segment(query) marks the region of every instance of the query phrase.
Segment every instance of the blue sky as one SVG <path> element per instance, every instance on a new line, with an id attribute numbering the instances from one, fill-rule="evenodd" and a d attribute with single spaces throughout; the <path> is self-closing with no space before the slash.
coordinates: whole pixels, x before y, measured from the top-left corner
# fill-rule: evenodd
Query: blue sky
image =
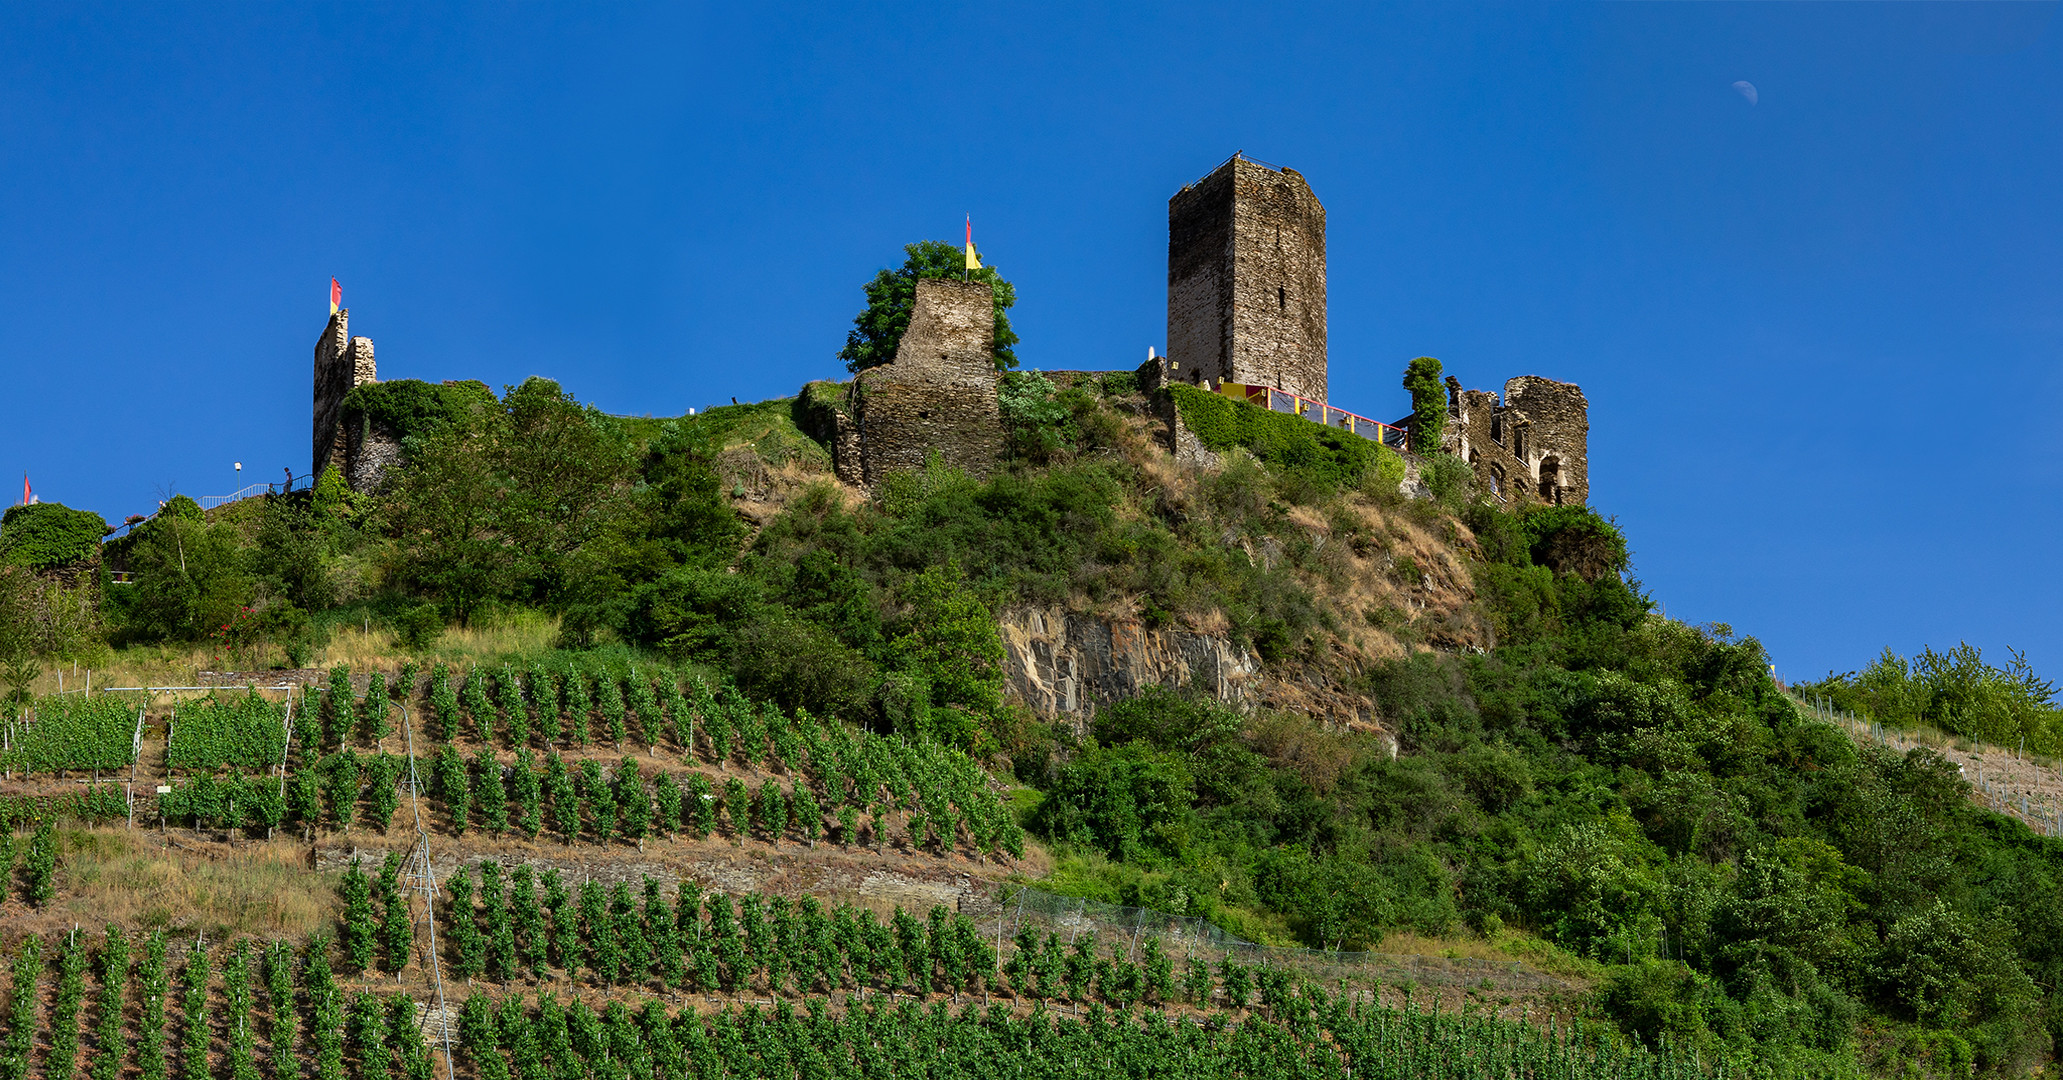
<path id="1" fill-rule="evenodd" d="M 1790 677 L 1860 666 L 1884 646 L 2020 646 L 2044 672 L 2063 676 L 2056 537 L 2063 524 L 2063 434 L 2054 410 L 2063 333 L 2063 60 L 2052 5 L 1290 6 L 1113 6 L 264 6 L 8 5 L 0 15 L 0 361 L 0 475 L 27 471 L 41 496 L 122 518 L 171 491 L 216 494 L 308 463 L 311 353 L 334 275 L 386 378 L 554 379 L 611 412 L 654 413 L 790 394 L 805 379 L 831 376 L 864 280 L 916 238 L 954 239 L 969 212 L 986 257 L 1018 285 L 1019 354 L 1029 368 L 1131 367 L 1165 337 L 1165 201 L 1235 150 L 1300 169 L 1329 209 L 1331 388 L 1339 406 L 1383 417 L 1403 412 L 1402 364 L 1427 353 L 1476 388 L 1529 372 L 1582 383 L 1591 403 L 1592 503 L 1627 527 L 1639 574 L 1673 616 L 1758 635 Z"/>

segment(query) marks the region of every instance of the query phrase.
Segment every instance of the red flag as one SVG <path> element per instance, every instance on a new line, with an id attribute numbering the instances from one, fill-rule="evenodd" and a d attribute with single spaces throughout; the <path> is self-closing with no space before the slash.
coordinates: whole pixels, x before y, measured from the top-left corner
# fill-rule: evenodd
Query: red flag
<path id="1" fill-rule="evenodd" d="M 24 475 L 24 484 L 21 505 L 25 506 L 29 505 L 31 494 L 30 484 L 26 472 Z"/>
<path id="2" fill-rule="evenodd" d="M 341 301 L 341 286 L 333 276 L 331 284 L 330 297 L 331 314 L 335 315 L 340 309 Z"/>

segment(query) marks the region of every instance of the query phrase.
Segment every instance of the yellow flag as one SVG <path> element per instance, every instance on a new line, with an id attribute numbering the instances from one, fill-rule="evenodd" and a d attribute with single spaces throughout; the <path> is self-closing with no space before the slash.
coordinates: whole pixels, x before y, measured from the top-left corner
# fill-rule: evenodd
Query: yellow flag
<path id="1" fill-rule="evenodd" d="M 967 219 L 966 233 L 965 256 L 965 270 L 982 269 L 971 235 L 971 216 Z"/>

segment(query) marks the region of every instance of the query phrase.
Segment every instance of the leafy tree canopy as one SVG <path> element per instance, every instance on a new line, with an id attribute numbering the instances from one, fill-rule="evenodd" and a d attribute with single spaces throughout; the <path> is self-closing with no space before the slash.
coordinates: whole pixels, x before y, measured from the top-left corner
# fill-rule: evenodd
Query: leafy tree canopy
<path id="1" fill-rule="evenodd" d="M 1014 287 L 991 267 L 966 272 L 962 247 L 941 241 L 923 241 L 905 246 L 906 261 L 899 269 L 882 269 L 864 288 L 868 306 L 857 316 L 839 358 L 854 372 L 891 362 L 910 323 L 917 280 L 969 277 L 993 286 L 995 311 L 994 358 L 998 369 L 1014 369 L 1018 362 L 1012 347 L 1020 340 L 1010 327 L 1006 312 L 1015 302 Z"/>

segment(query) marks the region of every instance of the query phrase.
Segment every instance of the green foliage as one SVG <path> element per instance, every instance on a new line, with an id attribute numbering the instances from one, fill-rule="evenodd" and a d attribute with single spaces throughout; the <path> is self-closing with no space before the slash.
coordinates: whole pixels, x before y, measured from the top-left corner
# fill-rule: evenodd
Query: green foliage
<path id="1" fill-rule="evenodd" d="M 1412 407 L 1410 427 L 1412 452 L 1423 456 L 1439 452 L 1448 413 L 1448 396 L 1441 379 L 1442 369 L 1440 361 L 1431 357 L 1417 357 L 1408 364 L 1402 379 L 1402 387 L 1411 395 Z"/>
<path id="2" fill-rule="evenodd" d="M 0 518 L 0 562 L 40 571 L 71 566 L 89 559 L 99 550 L 101 539 L 109 530 L 105 520 L 93 512 L 73 509 L 57 503 L 10 506 Z"/>
<path id="3" fill-rule="evenodd" d="M 37 983 L 42 968 L 41 939 L 33 935 L 20 942 L 11 963 L 11 980 L 6 1032 L 0 1043 L 0 1080 L 23 1080 L 27 1077 L 36 1040 L 38 992 Z"/>
<path id="4" fill-rule="evenodd" d="M 991 714 L 1001 706 L 1003 649 L 992 610 L 984 600 L 968 587 L 957 563 L 926 570 L 907 579 L 900 598 L 905 607 L 901 628 L 889 647 L 899 666 L 925 680 L 933 703 L 979 714 Z"/>
<path id="5" fill-rule="evenodd" d="M 281 765 L 287 742 L 284 707 L 259 696 L 254 689 L 240 695 L 214 696 L 180 705 L 167 748 L 167 762 L 172 769 L 212 771 L 223 766 L 249 770 L 265 770 Z"/>
<path id="6" fill-rule="evenodd" d="M 228 521 L 210 523 L 191 499 L 178 495 L 155 515 L 121 540 L 116 550 L 131 574 L 132 583 L 109 594 L 123 638 L 130 640 L 196 641 L 232 624 L 250 605 L 254 586 L 238 526 Z"/>
<path id="7" fill-rule="evenodd" d="M 375 428 L 387 430 L 403 441 L 428 435 L 442 428 L 465 422 L 477 413 L 494 409 L 498 403 L 487 385 L 476 380 L 435 384 L 413 379 L 364 383 L 351 389 L 342 403 L 342 423 L 350 428 L 369 423 Z"/>
<path id="8" fill-rule="evenodd" d="M 2008 649 L 2010 660 L 2003 668 L 1985 662 L 1980 650 L 1966 642 L 1944 652 L 1927 647 L 1909 661 L 1887 649 L 1859 674 L 1831 675 L 1821 682 L 1800 684 L 1799 691 L 1829 701 L 1835 706 L 1895 727 L 1933 729 L 2015 750 L 2021 749 L 2052 756 L 2063 755 L 2063 710 L 2057 706 L 2055 682 L 2038 677 L 2021 652 Z"/>
<path id="9" fill-rule="evenodd" d="M 108 693 L 89 697 L 82 695 L 51 696 L 39 700 L 31 720 L 19 723 L 7 723 L 9 747 L 0 751 L 0 768 L 28 772 L 49 772 L 61 770 L 115 770 L 131 765 L 135 761 L 134 742 L 138 705 L 131 699 Z"/>
<path id="10" fill-rule="evenodd" d="M 1207 449 L 1222 452 L 1242 448 L 1276 471 L 1299 482 L 1316 497 L 1402 477 L 1401 459 L 1390 465 L 1394 452 L 1367 438 L 1286 413 L 1280 413 L 1179 383 L 1169 388 L 1181 420 Z"/>
<path id="11" fill-rule="evenodd" d="M 136 1034 L 135 1057 L 139 1075 L 146 1080 L 165 1080 L 167 1069 L 163 1050 L 167 1000 L 171 990 L 165 937 L 163 931 L 155 931 L 145 941 L 144 957 L 137 966 L 135 980 L 141 1005 Z"/>
<path id="12" fill-rule="evenodd" d="M 182 1014 L 180 1058 L 182 1065 L 182 1077 L 200 1077 L 208 1075 L 208 1053 L 211 1031 L 208 990 L 212 969 L 211 960 L 203 943 L 196 942 L 189 946 L 181 972 L 180 991 Z"/>
<path id="13" fill-rule="evenodd" d="M 1134 742 L 1120 747 L 1087 749 L 1060 770 L 1034 820 L 1034 827 L 1050 836 L 1099 849 L 1118 859 L 1147 859 L 1157 852 L 1175 852 L 1183 846 L 1182 830 L 1190 815 L 1193 781 L 1184 761 Z"/>
<path id="14" fill-rule="evenodd" d="M 355 506 L 355 496 L 341 471 L 333 464 L 324 464 L 312 489 L 310 507 L 318 519 L 328 522 L 337 520 L 351 513 Z"/>
<path id="15" fill-rule="evenodd" d="M 375 958 L 378 939 L 370 882 L 361 869 L 360 860 L 354 858 L 339 880 L 338 893 L 343 908 L 338 939 L 344 950 L 345 970 L 355 972 L 371 971 Z"/>
<path id="16" fill-rule="evenodd" d="M 58 843 L 53 823 L 47 817 L 37 823 L 24 860 L 24 885 L 21 896 L 32 906 L 47 906 L 55 897 L 55 873 L 58 862 Z"/>
<path id="17" fill-rule="evenodd" d="M 967 272 L 963 247 L 941 241 L 923 241 L 905 246 L 906 261 L 899 269 L 882 269 L 863 287 L 868 306 L 856 317 L 845 346 L 838 355 L 853 372 L 892 362 L 912 316 L 918 279 L 956 279 L 966 277 L 991 285 L 994 296 L 995 325 L 993 351 L 998 369 L 1016 368 L 1017 360 L 1012 347 L 1020 340 L 1008 324 L 1007 311 L 1015 302 L 1015 289 L 991 266 Z"/>
<path id="18" fill-rule="evenodd" d="M 65 934 L 58 956 L 58 983 L 52 1002 L 49 1026 L 51 1030 L 47 1062 L 59 1068 L 61 1075 L 69 1076 L 73 1071 L 78 1052 L 78 1014 L 85 995 L 86 950 L 83 937 L 76 928 Z"/>

